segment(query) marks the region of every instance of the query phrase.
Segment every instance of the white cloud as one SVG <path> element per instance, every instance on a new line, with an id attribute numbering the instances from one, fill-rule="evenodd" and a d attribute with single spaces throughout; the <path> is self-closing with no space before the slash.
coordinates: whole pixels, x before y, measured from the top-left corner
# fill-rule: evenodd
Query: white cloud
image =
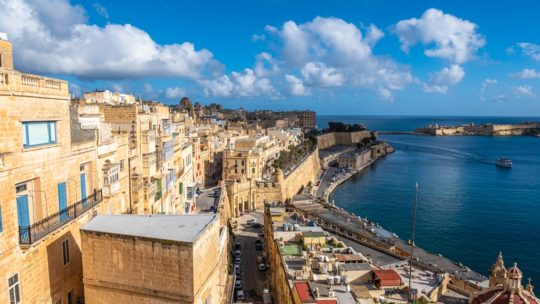
<path id="1" fill-rule="evenodd" d="M 196 50 L 193 44 L 188 42 L 177 44 L 159 45 L 144 31 L 131 25 L 109 24 L 104 27 L 86 24 L 87 19 L 84 9 L 79 5 L 71 6 L 67 0 L 0 0 L 0 7 L 2 18 L 0 18 L 0 29 L 8 33 L 17 51 L 16 64 L 19 69 L 40 73 L 66 74 L 89 79 L 111 79 L 153 76 L 173 76 L 193 78 L 200 78 L 206 70 L 212 70 L 219 67 L 211 52 L 205 49 Z"/>
<path id="2" fill-rule="evenodd" d="M 393 91 L 400 90 L 412 82 L 413 78 L 407 68 L 399 65 L 389 58 L 376 56 L 372 52 L 373 45 L 385 35 L 376 26 L 372 25 L 368 28 L 365 36 L 357 26 L 338 18 L 327 18 L 317 17 L 311 21 L 301 24 L 297 24 L 293 21 L 286 21 L 280 29 L 270 25 L 265 28 L 271 37 L 277 38 L 275 45 L 279 46 L 278 51 L 280 61 L 283 62 L 283 69 L 288 74 L 302 74 L 302 84 L 311 87 L 322 87 L 345 86 L 365 88 L 375 91 L 388 100 Z M 288 85 L 297 84 L 289 77 Z"/>
<path id="3" fill-rule="evenodd" d="M 232 72 L 231 76 L 223 75 L 212 80 L 203 80 L 199 82 L 205 89 L 205 94 L 209 96 L 228 97 L 235 95 L 243 97 L 250 97 L 266 95 L 271 96 L 278 94 L 268 78 L 264 78 L 258 77 L 252 69 L 247 68 L 242 72 Z"/>
<path id="4" fill-rule="evenodd" d="M 310 93 L 309 89 L 305 87 L 303 81 L 293 75 L 292 75 L 286 74 L 288 75 L 285 75 L 286 82 L 288 83 L 289 87 L 289 93 L 292 95 L 299 96 L 303 96 L 310 95 Z"/>
<path id="5" fill-rule="evenodd" d="M 494 85 L 498 83 L 498 81 L 494 79 L 486 79 L 481 83 L 486 86 L 490 85 Z"/>
<path id="6" fill-rule="evenodd" d="M 454 64 L 449 67 L 445 67 L 440 71 L 436 73 L 431 75 L 428 83 L 422 83 L 422 88 L 424 92 L 447 93 L 449 86 L 452 86 L 460 82 L 464 77 L 465 73 L 461 66 Z"/>
<path id="7" fill-rule="evenodd" d="M 124 85 L 118 83 L 114 83 L 112 86 L 112 90 L 115 92 L 123 93 L 125 88 L 124 89 Z"/>
<path id="8" fill-rule="evenodd" d="M 517 45 L 525 55 L 537 61 L 540 61 L 540 45 L 539 45 L 532 43 L 525 42 L 521 42 L 517 44 Z"/>
<path id="9" fill-rule="evenodd" d="M 535 96 L 535 95 L 531 86 L 529 85 L 522 85 L 520 86 L 514 87 L 513 90 L 514 95 L 518 98 L 523 97 L 531 97 Z"/>
<path id="10" fill-rule="evenodd" d="M 460 64 L 470 60 L 475 54 L 477 50 L 485 45 L 485 39 L 477 31 L 477 25 L 467 20 L 461 19 L 452 15 L 443 13 L 441 10 L 430 8 L 422 15 L 420 19 L 413 18 L 400 21 L 394 26 L 395 33 L 399 36 L 402 50 L 407 51 L 412 46 L 419 42 L 425 45 L 435 44 L 432 48 L 425 50 L 425 55 L 432 57 L 436 57 L 446 59 L 453 63 Z"/>
<path id="11" fill-rule="evenodd" d="M 264 41 L 266 38 L 264 34 L 259 35 L 255 34 L 253 34 L 251 38 L 251 39 L 253 42 Z"/>
<path id="12" fill-rule="evenodd" d="M 377 27 L 375 25 L 371 24 L 368 28 L 368 32 L 367 30 L 365 41 L 370 45 L 375 45 L 376 43 L 377 42 L 384 37 L 384 33 Z"/>
<path id="13" fill-rule="evenodd" d="M 524 70 L 514 73 L 512 73 L 511 76 L 517 78 L 525 79 L 540 78 L 540 71 L 538 71 L 534 69 L 522 69 Z"/>
<path id="14" fill-rule="evenodd" d="M 336 69 L 332 67 L 327 67 L 324 63 L 320 62 L 307 62 L 301 70 L 303 76 L 305 81 L 310 84 L 322 87 L 327 87 L 342 86 L 345 81 L 345 77 Z"/>
<path id="15" fill-rule="evenodd" d="M 490 79 L 488 78 L 489 79 L 484 79 L 481 84 L 480 93 L 483 93 L 488 87 L 493 86 L 499 83 L 498 82 L 498 81 L 494 79 Z"/>
<path id="16" fill-rule="evenodd" d="M 169 99 L 178 99 L 183 97 L 187 95 L 185 90 L 182 88 L 176 86 L 174 87 L 168 87 L 165 92 L 166 97 Z"/>
<path id="17" fill-rule="evenodd" d="M 109 19 L 109 16 L 108 11 L 106 7 L 98 3 L 94 3 L 93 6 L 93 7 L 99 15 L 106 19 Z"/>
<path id="18" fill-rule="evenodd" d="M 264 77 L 277 74 L 280 70 L 275 60 L 270 53 L 266 52 L 262 52 L 256 56 L 255 71 L 255 72 L 258 77 Z"/>

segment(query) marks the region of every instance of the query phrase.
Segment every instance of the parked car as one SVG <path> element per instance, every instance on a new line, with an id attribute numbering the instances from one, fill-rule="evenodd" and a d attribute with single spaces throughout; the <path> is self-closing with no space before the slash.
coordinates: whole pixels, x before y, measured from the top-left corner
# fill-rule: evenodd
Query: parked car
<path id="1" fill-rule="evenodd" d="M 241 265 L 235 264 L 234 269 L 235 273 L 237 276 L 241 275 L 241 271 L 240 266 Z"/>
<path id="2" fill-rule="evenodd" d="M 241 256 L 241 250 L 235 250 L 235 256 L 236 258 L 240 258 Z"/>
<path id="3" fill-rule="evenodd" d="M 236 257 L 235 260 L 235 264 L 239 265 L 240 263 L 241 265 L 241 258 L 240 257 Z"/>
<path id="4" fill-rule="evenodd" d="M 256 245 L 255 243 L 255 247 L 257 251 L 259 251 L 263 250 L 263 248 L 262 244 L 257 243 Z"/>
<path id="5" fill-rule="evenodd" d="M 259 239 L 258 239 L 254 242 L 257 244 L 262 244 L 262 241 Z"/>
<path id="6" fill-rule="evenodd" d="M 238 278 L 235 282 L 235 290 L 237 290 L 242 289 L 243 285 L 241 280 L 239 279 Z"/>
<path id="7" fill-rule="evenodd" d="M 244 290 L 237 290 L 236 293 L 236 300 L 239 301 L 244 301 L 245 299 L 245 295 L 243 291 Z"/>
<path id="8" fill-rule="evenodd" d="M 266 269 L 266 267 L 264 263 L 260 263 L 258 266 L 258 269 L 261 271 L 265 271 Z"/>
<path id="9" fill-rule="evenodd" d="M 251 224 L 251 227 L 254 228 L 259 228 L 263 226 L 259 223 L 254 222 L 254 223 Z"/>
<path id="10" fill-rule="evenodd" d="M 234 249 L 236 250 L 240 250 L 241 248 L 241 244 L 239 243 L 235 243 L 235 245 Z"/>
<path id="11" fill-rule="evenodd" d="M 257 258 L 257 263 L 259 264 L 264 262 L 264 257 L 262 255 L 258 255 Z"/>

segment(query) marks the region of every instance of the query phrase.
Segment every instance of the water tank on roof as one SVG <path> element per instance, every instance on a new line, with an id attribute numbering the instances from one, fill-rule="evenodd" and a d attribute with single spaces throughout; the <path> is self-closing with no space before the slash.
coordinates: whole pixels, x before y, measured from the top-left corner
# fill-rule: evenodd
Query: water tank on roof
<path id="1" fill-rule="evenodd" d="M 297 224 L 294 224 L 294 231 L 298 231 L 300 228 L 301 227 Z"/>
<path id="2" fill-rule="evenodd" d="M 334 276 L 328 276 L 327 279 L 327 284 L 329 285 L 333 285 L 334 283 Z"/>
<path id="3" fill-rule="evenodd" d="M 336 285 L 340 285 L 341 283 L 341 277 L 339 276 L 335 276 L 334 279 L 334 281 Z"/>

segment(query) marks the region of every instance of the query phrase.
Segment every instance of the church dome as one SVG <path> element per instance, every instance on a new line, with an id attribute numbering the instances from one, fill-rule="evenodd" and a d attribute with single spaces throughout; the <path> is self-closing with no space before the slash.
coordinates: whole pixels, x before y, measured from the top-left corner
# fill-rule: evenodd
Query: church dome
<path id="1" fill-rule="evenodd" d="M 521 270 L 517 267 L 517 262 L 515 262 L 512 267 L 508 268 L 507 272 L 509 277 L 512 278 L 518 279 L 522 278 L 522 274 Z"/>

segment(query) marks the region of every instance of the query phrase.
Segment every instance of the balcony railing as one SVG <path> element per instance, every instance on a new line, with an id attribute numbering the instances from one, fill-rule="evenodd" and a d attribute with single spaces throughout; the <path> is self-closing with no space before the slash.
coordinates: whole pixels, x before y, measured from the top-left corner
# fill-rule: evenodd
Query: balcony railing
<path id="1" fill-rule="evenodd" d="M 21 245 L 30 245 L 44 237 L 55 230 L 72 221 L 82 214 L 101 202 L 103 197 L 102 190 L 94 190 L 93 194 L 78 202 L 56 213 L 29 226 L 19 226 L 19 241 Z"/>

